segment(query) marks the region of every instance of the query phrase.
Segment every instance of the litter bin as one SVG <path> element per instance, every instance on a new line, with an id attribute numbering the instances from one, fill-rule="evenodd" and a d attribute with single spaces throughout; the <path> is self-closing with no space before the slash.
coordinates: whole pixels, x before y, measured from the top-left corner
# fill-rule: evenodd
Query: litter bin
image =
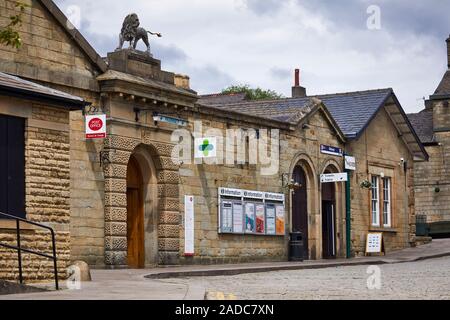
<path id="1" fill-rule="evenodd" d="M 417 216 L 416 214 L 416 236 L 419 236 L 428 237 L 430 232 L 429 227 L 427 223 L 427 216 L 418 214 Z"/>
<path id="2" fill-rule="evenodd" d="M 303 262 L 304 252 L 304 243 L 303 234 L 300 232 L 292 232 L 291 234 L 290 232 L 289 251 L 289 261 Z"/>

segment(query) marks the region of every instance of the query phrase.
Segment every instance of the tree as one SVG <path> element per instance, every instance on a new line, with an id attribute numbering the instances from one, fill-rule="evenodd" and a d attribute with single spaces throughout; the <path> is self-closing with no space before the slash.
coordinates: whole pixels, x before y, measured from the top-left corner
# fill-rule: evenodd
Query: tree
<path id="1" fill-rule="evenodd" d="M 29 7 L 29 5 L 19 2 L 18 1 L 14 7 L 20 11 L 18 14 L 10 16 L 10 23 L 5 27 L 0 30 L 0 43 L 7 46 L 11 46 L 15 48 L 20 48 L 22 44 L 22 40 L 19 33 L 16 28 L 21 26 L 22 22 L 22 15 L 26 7 Z"/>
<path id="2" fill-rule="evenodd" d="M 227 94 L 246 93 L 246 100 L 267 100 L 280 99 L 284 96 L 280 94 L 273 90 L 266 90 L 259 88 L 252 88 L 247 84 L 245 85 L 234 85 L 227 88 L 222 91 L 223 94 Z"/>

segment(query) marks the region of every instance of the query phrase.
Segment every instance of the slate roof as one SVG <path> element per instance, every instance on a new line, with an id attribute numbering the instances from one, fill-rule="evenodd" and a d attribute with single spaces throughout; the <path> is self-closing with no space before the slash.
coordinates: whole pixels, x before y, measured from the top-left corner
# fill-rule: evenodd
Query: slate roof
<path id="1" fill-rule="evenodd" d="M 200 95 L 199 98 L 199 103 L 208 105 L 212 105 L 229 104 L 234 103 L 245 102 L 246 98 L 246 93 L 234 93 L 226 94 L 218 93 L 216 94 Z"/>
<path id="2" fill-rule="evenodd" d="M 332 116 L 335 120 L 346 137 L 352 138 L 358 135 L 363 131 L 380 108 L 391 95 L 394 91 L 391 89 L 381 89 L 376 90 L 342 93 L 327 95 L 310 96 L 303 98 L 294 98 L 263 101 L 251 101 L 235 103 L 210 104 L 200 99 L 200 103 L 211 105 L 233 111 L 238 111 L 247 113 L 255 116 L 267 118 L 280 121 L 287 121 L 293 116 L 312 98 L 317 98 L 323 102 Z"/>
<path id="3" fill-rule="evenodd" d="M 435 139 L 433 127 L 433 111 L 430 109 L 425 109 L 420 112 L 412 114 L 407 114 L 410 121 L 422 143 L 430 144 L 428 143 L 436 143 Z"/>
<path id="4" fill-rule="evenodd" d="M 11 75 L 0 72 L 0 94 L 9 95 L 19 97 L 42 100 L 46 100 L 72 109 L 80 109 L 84 106 L 89 104 L 82 99 L 82 98 L 57 90 Z"/>

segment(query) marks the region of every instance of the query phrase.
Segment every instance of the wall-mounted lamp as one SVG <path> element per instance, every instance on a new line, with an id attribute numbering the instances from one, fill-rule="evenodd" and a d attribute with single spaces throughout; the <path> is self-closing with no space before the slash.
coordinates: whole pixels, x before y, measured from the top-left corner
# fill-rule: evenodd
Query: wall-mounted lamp
<path id="1" fill-rule="evenodd" d="M 408 165 L 407 161 L 403 158 L 401 158 L 400 161 L 400 166 L 403 168 L 404 172 L 407 172 L 407 165 Z"/>
<path id="2" fill-rule="evenodd" d="M 284 188 L 286 188 L 290 190 L 295 191 L 300 189 L 304 186 L 300 183 L 295 181 L 294 179 L 290 178 L 290 174 L 286 173 L 285 172 L 282 176 L 283 189 Z"/>
<path id="3" fill-rule="evenodd" d="M 302 125 L 302 129 L 305 130 L 310 129 L 310 125 L 305 123 L 305 124 Z"/>

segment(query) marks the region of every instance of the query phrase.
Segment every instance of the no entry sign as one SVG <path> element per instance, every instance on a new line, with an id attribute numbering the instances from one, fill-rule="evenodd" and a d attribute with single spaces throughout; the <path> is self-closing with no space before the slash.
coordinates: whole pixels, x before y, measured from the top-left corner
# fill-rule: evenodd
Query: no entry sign
<path id="1" fill-rule="evenodd" d="M 106 138 L 106 115 L 102 114 L 104 115 L 90 115 L 86 116 L 86 139 L 97 139 Z"/>

